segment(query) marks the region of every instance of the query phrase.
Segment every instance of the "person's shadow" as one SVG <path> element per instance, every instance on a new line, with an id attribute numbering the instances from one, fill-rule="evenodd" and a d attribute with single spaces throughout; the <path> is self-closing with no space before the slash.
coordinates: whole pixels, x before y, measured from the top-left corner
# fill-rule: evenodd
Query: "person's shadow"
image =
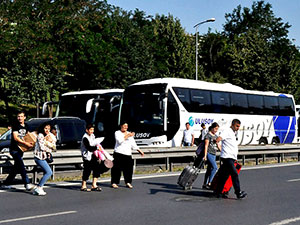
<path id="1" fill-rule="evenodd" d="M 194 196 L 211 198 L 215 196 L 214 195 L 212 191 L 208 190 L 204 190 L 200 188 L 196 187 L 194 187 L 190 190 L 184 190 L 183 188 L 176 184 L 165 183 L 151 182 L 143 182 L 149 185 L 151 185 L 160 186 L 157 188 L 150 188 L 150 193 L 148 194 L 154 195 L 157 193 L 161 192 L 180 195 Z"/>

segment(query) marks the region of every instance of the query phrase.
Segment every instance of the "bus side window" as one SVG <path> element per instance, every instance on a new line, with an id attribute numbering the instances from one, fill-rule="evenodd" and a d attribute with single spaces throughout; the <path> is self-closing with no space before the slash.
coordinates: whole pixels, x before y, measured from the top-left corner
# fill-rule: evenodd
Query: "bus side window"
<path id="1" fill-rule="evenodd" d="M 264 106 L 265 114 L 270 115 L 278 115 L 279 111 L 278 98 L 274 96 L 264 96 Z"/>
<path id="2" fill-rule="evenodd" d="M 187 111 L 191 111 L 191 107 L 190 94 L 189 89 L 185 88 L 179 88 L 175 87 L 173 88 L 176 94 Z"/>
<path id="3" fill-rule="evenodd" d="M 209 113 L 212 112 L 211 97 L 210 91 L 204 90 L 199 90 L 193 89 L 189 92 L 191 92 L 191 111 L 194 112 L 205 112 Z"/>
<path id="4" fill-rule="evenodd" d="M 229 93 L 225 92 L 219 92 L 213 91 L 212 94 L 212 98 L 213 112 L 218 113 L 226 113 L 230 112 L 230 100 Z"/>
<path id="5" fill-rule="evenodd" d="M 248 99 L 249 111 L 250 114 L 262 115 L 266 114 L 264 113 L 263 100 L 263 96 L 257 95 L 248 95 Z"/>
<path id="6" fill-rule="evenodd" d="M 247 114 L 248 112 L 248 106 L 247 95 L 243 94 L 235 93 L 231 93 L 231 113 L 236 114 Z"/>
<path id="7" fill-rule="evenodd" d="M 285 97 L 279 97 L 279 111 L 280 109 L 279 115 L 282 116 L 295 116 L 295 110 L 294 106 L 293 101 L 291 98 Z"/>

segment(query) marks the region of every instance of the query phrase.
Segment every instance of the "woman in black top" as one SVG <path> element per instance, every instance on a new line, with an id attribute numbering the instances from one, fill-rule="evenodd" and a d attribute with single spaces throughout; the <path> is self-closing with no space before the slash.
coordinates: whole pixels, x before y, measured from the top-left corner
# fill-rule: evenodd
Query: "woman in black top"
<path id="1" fill-rule="evenodd" d="M 97 181 L 100 176 L 100 174 L 105 172 L 109 169 L 104 166 L 104 162 L 99 163 L 94 153 L 97 149 L 97 145 L 99 145 L 101 141 L 94 136 L 94 129 L 93 125 L 89 124 L 86 127 L 86 132 L 83 136 L 81 145 L 81 149 L 83 160 L 83 171 L 82 182 L 81 191 L 99 191 L 103 190 L 101 188 L 97 186 Z M 86 181 L 88 180 L 90 175 L 93 170 L 93 174 L 92 187 L 91 189 L 87 189 Z"/>

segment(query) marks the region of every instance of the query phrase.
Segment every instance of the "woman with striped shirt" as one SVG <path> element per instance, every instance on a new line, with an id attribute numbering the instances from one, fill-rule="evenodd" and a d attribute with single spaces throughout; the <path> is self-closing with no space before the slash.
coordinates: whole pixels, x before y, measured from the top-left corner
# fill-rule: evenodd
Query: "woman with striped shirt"
<path id="1" fill-rule="evenodd" d="M 34 151 L 34 159 L 37 165 L 41 167 L 44 172 L 44 174 L 37 187 L 34 189 L 33 194 L 43 196 L 41 195 L 46 195 L 46 193 L 43 189 L 44 185 L 51 176 L 52 175 L 52 171 L 47 161 L 46 160 L 50 153 L 55 149 L 56 137 L 50 132 L 51 128 L 50 124 L 46 122 L 39 127 L 38 132 L 37 140 Z"/>

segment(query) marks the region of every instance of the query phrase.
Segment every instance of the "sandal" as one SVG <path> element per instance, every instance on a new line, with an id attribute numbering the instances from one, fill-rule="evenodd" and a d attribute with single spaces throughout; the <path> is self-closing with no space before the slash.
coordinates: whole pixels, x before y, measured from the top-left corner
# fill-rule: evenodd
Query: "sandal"
<path id="1" fill-rule="evenodd" d="M 126 186 L 131 189 L 134 187 L 129 183 L 127 183 Z"/>
<path id="2" fill-rule="evenodd" d="M 91 190 L 86 188 L 82 188 L 79 190 L 86 192 L 90 192 Z"/>
<path id="3" fill-rule="evenodd" d="M 111 187 L 115 189 L 116 189 L 120 187 L 118 185 L 114 183 L 114 184 L 111 185 Z"/>
<path id="4" fill-rule="evenodd" d="M 103 190 L 101 188 L 97 186 L 98 187 L 93 187 L 92 186 L 91 191 L 99 191 L 99 192 Z"/>

